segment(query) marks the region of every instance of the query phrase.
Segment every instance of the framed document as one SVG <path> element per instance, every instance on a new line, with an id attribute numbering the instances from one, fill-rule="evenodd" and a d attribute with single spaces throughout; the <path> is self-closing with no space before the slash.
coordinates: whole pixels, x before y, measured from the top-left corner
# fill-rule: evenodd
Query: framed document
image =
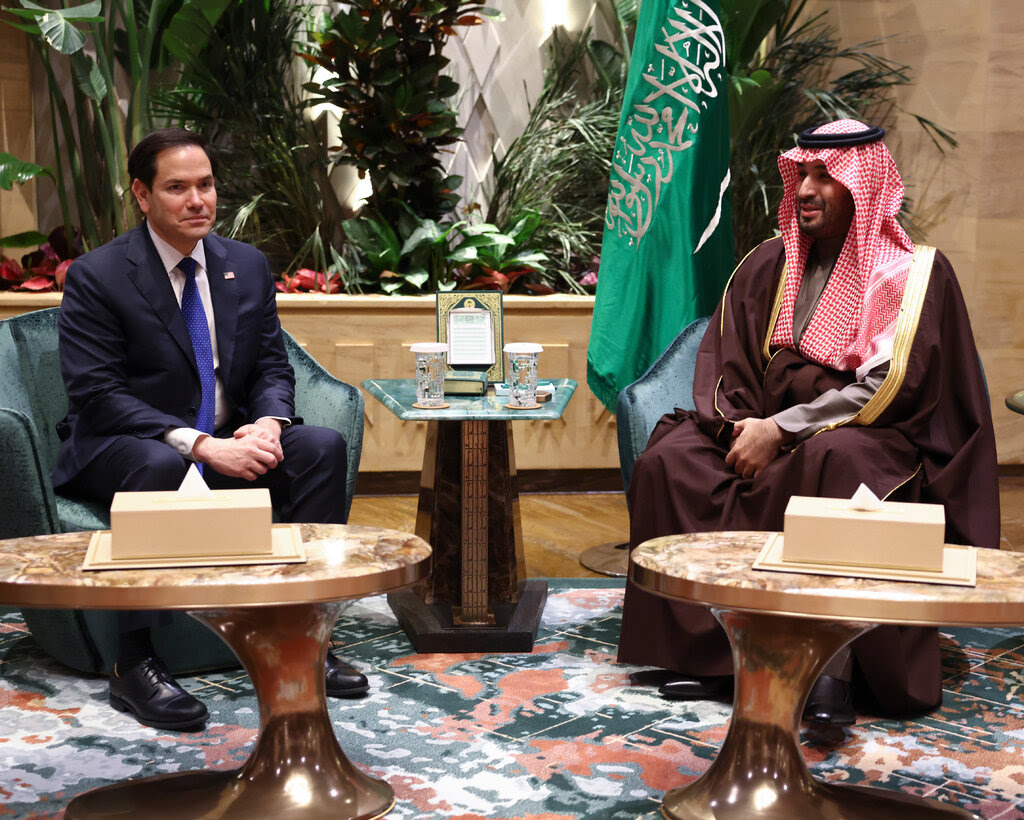
<path id="1" fill-rule="evenodd" d="M 455 370 L 486 371 L 489 382 L 503 382 L 504 378 L 502 294 L 498 291 L 453 291 L 436 293 L 437 331 L 438 341 L 448 345 L 448 366 Z"/>

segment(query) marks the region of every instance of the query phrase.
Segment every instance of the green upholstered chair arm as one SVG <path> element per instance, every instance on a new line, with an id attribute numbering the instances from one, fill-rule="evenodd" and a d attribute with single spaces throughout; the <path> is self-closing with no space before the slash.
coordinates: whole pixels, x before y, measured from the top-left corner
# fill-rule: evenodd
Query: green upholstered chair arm
<path id="1" fill-rule="evenodd" d="M 0 484 L 0 539 L 61 532 L 55 497 L 51 486 L 48 466 L 41 463 L 37 432 L 31 419 L 17 410 L 7 407 L 0 407 L 0 461 L 3 465 L 4 480 Z"/>
<path id="2" fill-rule="evenodd" d="M 696 320 L 685 328 L 641 377 L 620 392 L 617 405 L 617 429 L 620 463 L 624 487 L 628 489 L 635 461 L 645 448 L 651 433 L 661 417 L 677 408 L 694 409 L 692 390 L 697 350 L 710 318 L 705 317 Z"/>
<path id="3" fill-rule="evenodd" d="M 295 373 L 296 385 L 295 393 L 296 413 L 308 424 L 332 428 L 342 433 L 347 445 L 347 458 L 345 516 L 347 520 L 354 494 L 362 448 L 364 409 L 363 397 L 360 390 L 335 378 L 325 369 L 287 333 L 283 331 L 286 350 Z"/>

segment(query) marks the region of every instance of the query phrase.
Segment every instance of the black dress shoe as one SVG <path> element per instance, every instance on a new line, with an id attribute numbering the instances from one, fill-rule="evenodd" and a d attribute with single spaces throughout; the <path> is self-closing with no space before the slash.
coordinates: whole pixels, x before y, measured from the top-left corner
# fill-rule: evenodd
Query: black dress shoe
<path id="1" fill-rule="evenodd" d="M 326 658 L 326 694 L 331 697 L 348 697 L 363 694 L 369 691 L 369 685 L 366 677 L 348 664 L 338 659 L 332 652 L 328 650 Z"/>
<path id="2" fill-rule="evenodd" d="M 157 657 L 151 657 L 143 660 L 123 674 L 118 674 L 117 667 L 109 685 L 109 702 L 114 709 L 131 714 L 143 725 L 166 730 L 183 730 L 201 727 L 208 717 L 208 711 L 203 703 L 183 690 Z"/>
<path id="3" fill-rule="evenodd" d="M 809 722 L 829 726 L 848 726 L 855 723 L 855 712 L 852 705 L 850 684 L 846 681 L 822 674 L 815 683 L 809 695 L 803 711 L 803 719 Z"/>
<path id="4" fill-rule="evenodd" d="M 659 692 L 665 699 L 684 700 L 721 700 L 731 698 L 733 689 L 733 678 L 730 674 L 719 676 L 687 677 L 676 678 L 663 683 L 659 688 Z"/>

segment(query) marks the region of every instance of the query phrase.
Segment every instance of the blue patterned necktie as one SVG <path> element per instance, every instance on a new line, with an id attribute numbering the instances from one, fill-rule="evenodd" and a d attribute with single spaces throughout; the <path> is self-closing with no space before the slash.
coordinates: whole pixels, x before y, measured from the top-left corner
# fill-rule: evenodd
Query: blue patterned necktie
<path id="1" fill-rule="evenodd" d="M 201 382 L 202 397 L 195 428 L 210 435 L 214 433 L 215 403 L 215 373 L 210 334 L 205 311 L 196 286 L 196 261 L 190 257 L 185 257 L 179 262 L 178 268 L 185 273 L 186 279 L 182 295 L 181 308 L 191 340 Z M 202 471 L 202 464 L 197 467 Z"/>

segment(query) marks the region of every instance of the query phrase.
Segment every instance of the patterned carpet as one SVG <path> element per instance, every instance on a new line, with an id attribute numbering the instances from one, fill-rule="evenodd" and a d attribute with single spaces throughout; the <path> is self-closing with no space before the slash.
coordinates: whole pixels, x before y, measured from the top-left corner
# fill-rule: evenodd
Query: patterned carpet
<path id="1" fill-rule="evenodd" d="M 662 793 L 697 777 L 709 764 L 725 735 L 730 707 L 716 702 L 667 703 L 651 688 L 630 684 L 631 667 L 614 664 L 622 590 L 621 581 L 554 580 L 534 653 L 526 655 L 416 655 L 381 597 L 355 603 L 343 614 L 334 637 L 346 645 L 341 654 L 368 672 L 372 694 L 355 701 L 330 701 L 330 713 L 341 745 L 356 764 L 393 785 L 399 802 L 388 818 L 415 820 L 627 820 L 656 818 Z M 67 801 L 83 791 L 118 780 L 189 769 L 238 768 L 252 746 L 258 715 L 248 678 L 241 672 L 182 679 L 183 684 L 206 701 L 212 716 L 205 733 L 178 735 L 145 728 L 107 707 L 105 680 L 79 677 L 44 656 L 27 633 L 18 614 L 0 619 L 0 818 L 60 818 Z M 932 715 L 907 723 L 862 717 L 848 732 L 803 733 L 804 751 L 815 775 L 831 780 L 876 784 L 962 805 L 991 820 L 1024 817 L 1024 705 L 1018 697 L 1024 682 L 1024 627 L 1017 629 L 955 629 L 944 632 L 946 676 L 944 706 Z"/>

